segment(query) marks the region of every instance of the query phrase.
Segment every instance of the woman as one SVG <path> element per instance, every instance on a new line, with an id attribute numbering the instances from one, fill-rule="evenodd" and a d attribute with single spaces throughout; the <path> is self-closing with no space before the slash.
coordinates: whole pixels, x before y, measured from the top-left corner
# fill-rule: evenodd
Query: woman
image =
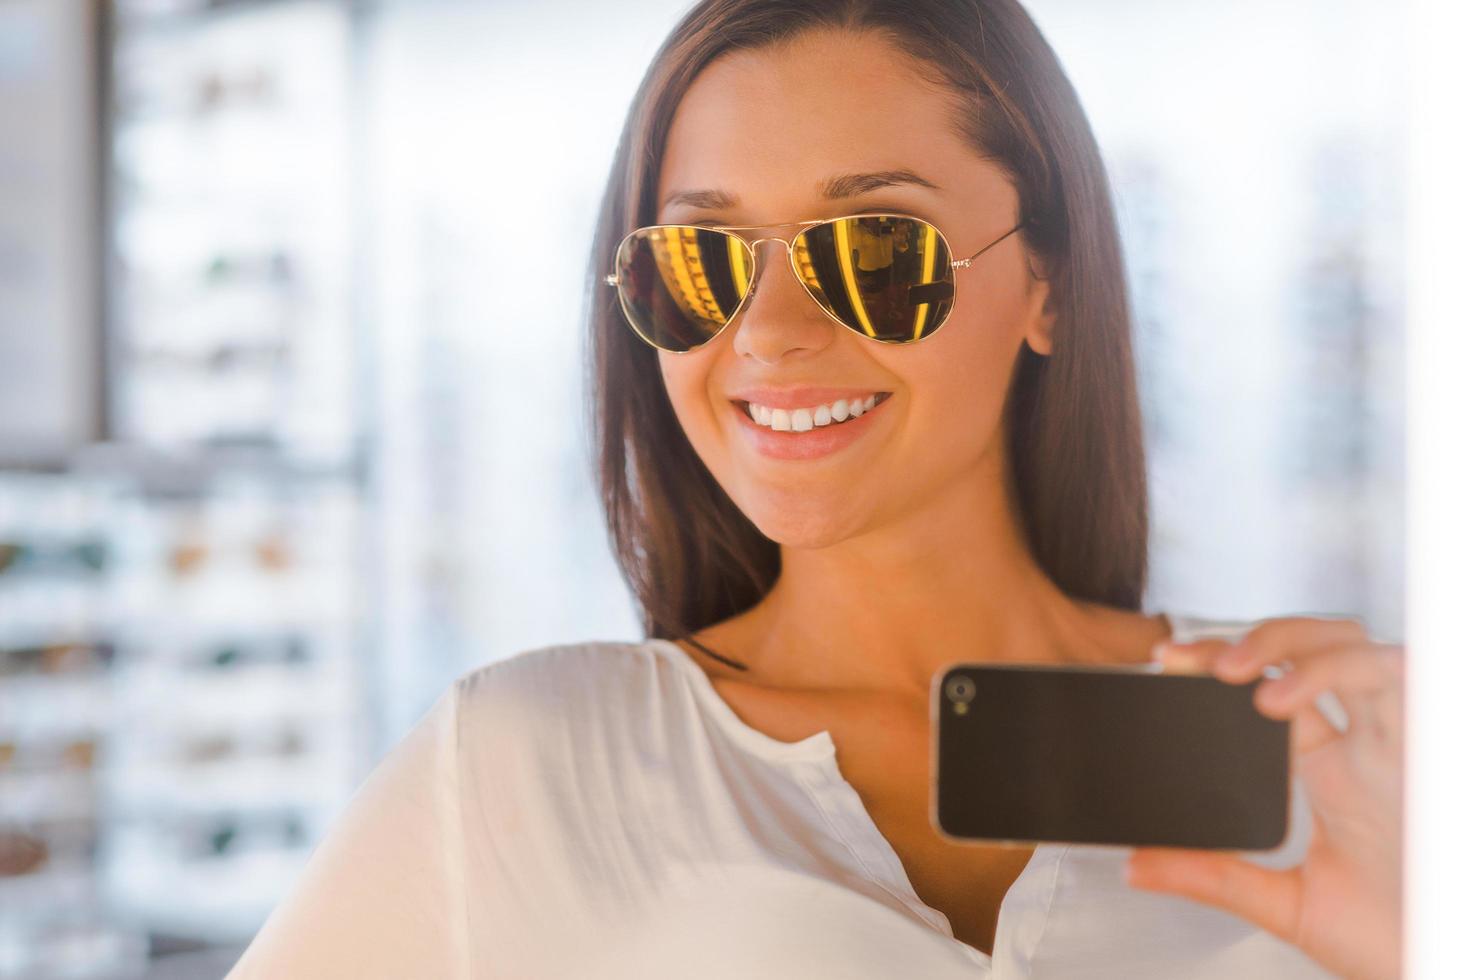
<path id="1" fill-rule="evenodd" d="M 532 650 L 465 676 L 374 773 L 232 977 L 1193 977 L 1394 976 L 1398 965 L 1400 649 L 1371 642 L 1356 621 L 1300 618 L 1233 624 L 1137 611 L 1146 575 L 1147 491 L 1118 239 L 1098 150 L 1068 81 L 1029 17 L 1010 0 L 714 0 L 693 8 L 657 55 L 632 108 L 607 189 L 591 268 L 594 416 L 608 524 L 650 639 Z M 1291 669 L 1259 689 L 1260 710 L 1293 721 L 1298 824 L 1279 854 L 1246 857 L 1169 850 L 961 845 L 939 838 L 928 822 L 929 678 L 955 659 L 1147 665 L 1156 648 L 1168 669 L 1210 670 L 1231 683 L 1252 680 L 1271 662 Z M 1350 716 L 1345 732 L 1322 716 L 1316 699 L 1329 691 Z"/>

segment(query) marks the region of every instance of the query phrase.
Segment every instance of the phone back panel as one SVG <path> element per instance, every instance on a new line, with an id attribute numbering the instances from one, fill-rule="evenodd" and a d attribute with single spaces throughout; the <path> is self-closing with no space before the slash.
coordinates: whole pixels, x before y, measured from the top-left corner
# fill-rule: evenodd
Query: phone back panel
<path id="1" fill-rule="evenodd" d="M 1128 670 L 1025 665 L 965 664 L 948 668 L 934 684 L 936 736 L 932 816 L 941 832 L 955 838 L 1265 850 L 1277 847 L 1285 839 L 1289 818 L 1289 723 L 1261 715 L 1251 700 L 1259 681 L 1234 686 L 1207 675 L 1152 674 Z M 973 691 L 964 711 L 958 710 L 952 691 Z M 949 686 L 954 677 L 971 679 L 972 689 Z"/>

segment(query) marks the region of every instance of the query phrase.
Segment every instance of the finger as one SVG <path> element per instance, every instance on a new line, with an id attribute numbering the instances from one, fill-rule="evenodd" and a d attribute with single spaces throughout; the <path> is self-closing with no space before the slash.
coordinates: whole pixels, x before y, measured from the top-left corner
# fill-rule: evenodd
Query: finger
<path id="1" fill-rule="evenodd" d="M 1289 663 L 1293 669 L 1298 663 L 1316 654 L 1344 645 L 1356 646 L 1370 641 L 1362 622 L 1352 618 L 1336 619 L 1291 617 L 1266 620 L 1236 641 L 1236 648 L 1214 662 L 1215 672 L 1225 680 L 1249 679 L 1260 674 L 1267 664 Z"/>
<path id="2" fill-rule="evenodd" d="M 1235 648 L 1236 642 L 1216 635 L 1205 639 L 1195 639 L 1184 644 L 1165 640 L 1153 646 L 1152 662 L 1159 674 L 1200 674 L 1213 673 L 1213 664 Z M 1248 676 L 1240 680 L 1249 680 Z"/>
<path id="3" fill-rule="evenodd" d="M 1128 861 L 1128 884 L 1138 888 L 1175 894 L 1225 910 L 1289 941 L 1294 937 L 1301 909 L 1302 883 L 1299 867 L 1283 870 L 1267 869 L 1238 857 L 1213 851 L 1166 848 L 1135 848 Z"/>
<path id="4" fill-rule="evenodd" d="M 1160 673 L 1175 674 L 1211 673 L 1214 660 L 1234 647 L 1231 641 L 1221 638 L 1208 638 L 1185 643 L 1167 641 L 1157 644 L 1152 651 L 1152 662 L 1157 665 Z"/>
<path id="5" fill-rule="evenodd" d="M 1342 729 L 1330 721 L 1314 702 L 1304 707 L 1290 717 L 1290 745 L 1292 757 L 1297 758 L 1307 753 L 1312 752 L 1332 741 L 1343 737 Z"/>
<path id="6" fill-rule="evenodd" d="M 1232 655 L 1239 646 L 1238 641 L 1221 638 L 1209 638 L 1183 643 L 1161 642 L 1152 649 L 1152 661 L 1158 673 L 1211 673 L 1231 683 L 1244 683 L 1254 679 L 1257 673 L 1269 677 L 1279 676 L 1284 671 L 1278 666 L 1265 664 L 1256 672 L 1223 676 L 1215 666 L 1221 659 Z M 1287 661 L 1280 665 L 1288 670 L 1292 665 Z"/>
<path id="7" fill-rule="evenodd" d="M 1318 697 L 1328 691 L 1334 694 L 1346 709 L 1350 727 L 1375 726 L 1390 720 L 1377 717 L 1381 713 L 1377 706 L 1378 695 L 1389 694 L 1388 701 L 1401 692 L 1403 674 L 1401 648 L 1369 644 L 1334 650 L 1330 655 L 1307 658 L 1297 663 L 1292 671 L 1276 679 L 1263 681 L 1255 692 L 1255 704 L 1262 713 L 1277 718 L 1291 717 L 1304 707 L 1313 705 Z"/>

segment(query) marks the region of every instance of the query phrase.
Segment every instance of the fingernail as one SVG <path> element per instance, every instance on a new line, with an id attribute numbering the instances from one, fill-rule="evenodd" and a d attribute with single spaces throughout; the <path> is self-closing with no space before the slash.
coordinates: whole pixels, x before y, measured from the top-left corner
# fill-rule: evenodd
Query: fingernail
<path id="1" fill-rule="evenodd" d="M 1167 654 L 1172 650 L 1172 644 L 1168 642 L 1160 642 L 1152 647 L 1151 652 L 1151 659 L 1155 662 L 1162 662 Z"/>

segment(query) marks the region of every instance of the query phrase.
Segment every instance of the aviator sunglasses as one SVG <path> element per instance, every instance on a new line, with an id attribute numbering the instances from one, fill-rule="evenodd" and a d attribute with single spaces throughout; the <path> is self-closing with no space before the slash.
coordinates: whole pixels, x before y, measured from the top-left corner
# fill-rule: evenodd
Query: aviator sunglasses
<path id="1" fill-rule="evenodd" d="M 621 241 L 615 254 L 615 272 L 603 280 L 616 288 L 624 314 L 632 330 L 650 346 L 672 353 L 687 353 L 713 340 L 743 307 L 759 274 L 755 246 L 765 241 L 782 241 L 797 279 L 827 316 L 863 337 L 890 344 L 914 343 L 934 334 L 952 314 L 955 297 L 955 273 L 1026 225 L 1025 220 L 966 259 L 954 259 L 944 235 L 928 221 L 898 213 L 868 213 L 787 224 L 803 228 L 791 239 L 772 237 L 749 241 L 735 232 L 771 225 L 721 226 L 665 224 L 636 228 Z"/>

